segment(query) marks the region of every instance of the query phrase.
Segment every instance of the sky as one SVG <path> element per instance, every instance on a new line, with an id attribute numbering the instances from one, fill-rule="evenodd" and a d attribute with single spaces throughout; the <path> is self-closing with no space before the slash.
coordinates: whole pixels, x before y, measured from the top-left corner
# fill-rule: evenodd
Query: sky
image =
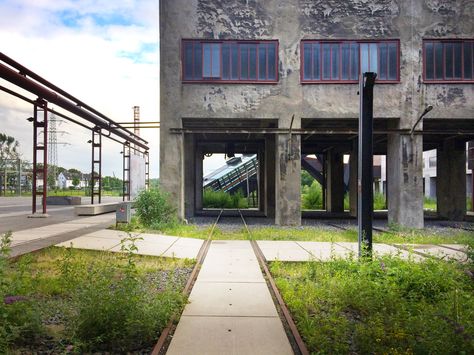
<path id="1" fill-rule="evenodd" d="M 133 106 L 140 106 L 141 121 L 159 121 L 159 0 L 0 0 L 0 51 L 44 78 L 115 121 L 133 121 Z M 31 105 L 0 90 L 0 131 L 16 138 L 19 142 L 24 159 L 32 161 L 32 124 L 25 120 L 34 114 Z M 87 142 L 91 137 L 91 132 L 72 123 L 62 122 L 58 128 L 58 142 L 67 144 L 58 145 L 58 165 L 68 168 L 76 168 L 84 172 L 91 172 L 91 148 Z M 105 138 L 103 148 L 103 175 L 122 177 L 121 145 Z M 150 149 L 151 177 L 159 177 L 159 129 L 142 130 L 141 136 L 149 142 Z M 0 85 L 10 88 L 32 99 L 37 98 L 0 78 Z M 66 114 L 74 119 L 73 114 Z"/>

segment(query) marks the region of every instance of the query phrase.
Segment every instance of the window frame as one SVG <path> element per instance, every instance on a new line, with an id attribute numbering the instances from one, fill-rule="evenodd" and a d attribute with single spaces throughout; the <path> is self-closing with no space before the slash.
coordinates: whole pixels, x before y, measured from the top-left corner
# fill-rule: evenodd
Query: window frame
<path id="1" fill-rule="evenodd" d="M 279 41 L 274 39 L 266 40 L 244 40 L 228 39 L 218 40 L 206 39 L 184 38 L 181 41 L 181 81 L 185 84 L 248 84 L 278 84 L 279 80 Z M 206 44 L 220 44 L 220 77 L 215 79 L 204 77 L 204 67 L 203 58 L 204 54 L 203 45 Z M 202 62 L 201 79 L 185 79 L 185 67 L 186 63 L 185 58 L 185 43 L 193 43 L 193 54 L 192 67 L 194 72 L 195 61 L 194 60 L 194 47 L 196 43 L 201 44 L 202 56 Z M 241 44 L 256 44 L 256 73 L 255 79 L 241 79 Z M 238 79 L 223 79 L 223 43 L 229 43 L 231 48 L 233 43 L 238 45 L 238 63 L 237 67 Z M 274 65 L 275 69 L 275 79 L 268 79 L 269 72 L 268 74 L 269 60 L 266 61 L 266 79 L 259 79 L 260 75 L 259 68 L 260 63 L 259 44 L 275 43 L 275 61 Z M 250 61 L 249 59 L 248 68 L 248 75 L 250 75 Z M 232 64 L 232 53 L 230 53 L 230 61 Z M 268 57 L 268 46 L 265 53 Z M 232 73 L 232 67 L 229 67 L 230 73 Z M 250 50 L 248 54 L 250 58 Z"/>
<path id="2" fill-rule="evenodd" d="M 474 59 L 474 43 L 474 38 L 423 38 L 422 43 L 422 57 L 423 61 L 422 70 L 422 78 L 424 84 L 446 84 L 450 83 L 457 84 L 465 84 L 474 83 L 474 61 L 471 68 L 472 72 L 472 79 L 464 79 L 464 42 L 472 42 L 471 47 L 472 54 Z M 426 76 L 427 63 L 426 56 L 426 43 L 432 43 L 434 44 L 439 43 L 443 43 L 443 63 L 442 67 L 443 75 L 443 79 L 436 78 L 432 79 L 427 79 Z M 461 78 L 446 79 L 446 43 L 461 43 Z M 435 71 L 436 58 L 434 58 L 433 67 Z M 453 72 L 454 70 L 454 61 L 453 63 Z M 453 51 L 453 57 L 454 55 L 454 49 Z"/>
<path id="3" fill-rule="evenodd" d="M 377 84 L 396 84 L 400 83 L 400 39 L 318 39 L 302 39 L 300 42 L 300 83 L 304 85 L 311 84 L 355 84 L 359 82 L 358 80 L 348 79 L 341 79 L 342 73 L 342 67 L 341 44 L 348 43 L 351 49 L 351 44 L 356 43 L 359 45 L 358 50 L 358 59 L 359 75 L 361 71 L 361 53 L 360 44 L 369 43 L 376 43 L 378 48 L 379 43 L 396 43 L 396 79 L 380 80 L 376 79 Z M 339 70 L 339 79 L 322 79 L 323 75 L 322 71 L 322 63 L 320 63 L 321 80 L 309 79 L 304 79 L 304 43 L 319 43 L 322 49 L 322 44 L 339 44 L 339 56 L 338 60 L 340 65 Z M 380 55 L 377 53 L 378 68 L 380 65 Z M 332 68 L 332 54 L 331 57 L 330 55 Z M 350 60 L 349 63 L 351 65 Z"/>

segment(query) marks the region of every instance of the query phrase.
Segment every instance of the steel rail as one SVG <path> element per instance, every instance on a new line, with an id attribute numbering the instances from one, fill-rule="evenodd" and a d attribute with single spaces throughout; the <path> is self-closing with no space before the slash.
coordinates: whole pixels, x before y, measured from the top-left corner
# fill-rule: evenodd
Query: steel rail
<path id="1" fill-rule="evenodd" d="M 82 107 L 94 114 L 111 123 L 117 123 L 106 116 L 73 96 L 40 76 L 11 58 L 0 52 L 0 60 L 6 63 L 15 69 L 19 70 L 21 76 L 28 76 L 52 90 L 60 94 L 70 100 L 76 103 L 77 106 Z M 132 136 L 142 141 L 146 144 L 149 143 L 132 132 L 125 129 L 124 130 Z"/>
<path id="2" fill-rule="evenodd" d="M 269 270 L 264 256 L 256 241 L 253 237 L 240 209 L 238 209 L 241 218 L 246 230 L 249 235 L 249 239 L 254 252 L 257 258 L 258 262 L 260 266 L 263 270 L 272 292 L 277 301 L 285 321 L 288 326 L 294 341 L 296 343 L 297 349 L 292 350 L 298 350 L 300 355 L 309 355 L 309 352 L 299 332 L 287 306 L 283 299 Z"/>
<path id="3" fill-rule="evenodd" d="M 111 130 L 108 122 L 83 109 L 69 100 L 64 98 L 53 91 L 48 90 L 48 89 L 32 80 L 25 77 L 4 65 L 0 63 L 0 77 L 28 91 L 49 102 L 61 107 L 67 111 L 72 113 L 90 122 L 99 127 L 109 130 Z M 127 131 L 118 130 L 113 129 L 112 133 L 146 150 L 149 150 L 148 146 L 138 140 L 133 138 L 133 134 L 129 135 Z"/>
<path id="4" fill-rule="evenodd" d="M 83 123 L 65 115 L 57 111 L 52 108 L 47 108 L 47 111 L 67 120 L 84 128 L 89 130 L 93 130 L 94 127 L 87 126 L 87 125 Z M 28 98 L 16 92 L 5 87 L 0 85 L 0 90 L 1 90 L 24 101 L 34 105 L 35 101 Z M 115 138 L 110 136 L 110 134 L 108 135 L 103 134 L 103 136 L 108 138 L 113 141 L 123 145 L 126 142 L 123 142 Z M 140 153 L 144 153 L 142 151 L 138 150 Z"/>
<path id="5" fill-rule="evenodd" d="M 203 243 L 200 249 L 196 258 L 196 263 L 186 284 L 182 292 L 183 294 L 187 296 L 190 294 L 195 281 L 197 278 L 201 267 L 204 261 L 211 244 L 212 239 L 212 235 L 219 221 L 223 211 L 222 208 L 217 218 L 213 224 L 207 238 Z M 162 350 L 167 344 L 168 339 L 172 330 L 173 330 L 176 317 L 174 314 L 171 318 L 166 327 L 163 329 L 157 342 L 153 348 L 151 355 L 159 355 Z"/>

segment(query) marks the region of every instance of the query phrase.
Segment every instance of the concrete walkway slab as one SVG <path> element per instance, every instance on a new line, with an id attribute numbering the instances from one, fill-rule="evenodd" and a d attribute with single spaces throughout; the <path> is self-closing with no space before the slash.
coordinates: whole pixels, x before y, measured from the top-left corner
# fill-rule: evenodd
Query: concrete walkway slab
<path id="1" fill-rule="evenodd" d="M 350 257 L 351 251 L 341 246 L 336 243 L 326 242 L 296 242 L 300 247 L 307 251 L 312 255 L 313 259 L 320 261 L 327 261 L 336 258 L 345 258 Z"/>
<path id="2" fill-rule="evenodd" d="M 452 260 L 462 262 L 467 262 L 467 254 L 463 252 L 440 246 L 436 245 L 418 244 L 405 244 L 404 247 L 414 251 L 429 255 L 440 259 L 447 260 Z"/>
<path id="3" fill-rule="evenodd" d="M 190 295 L 190 303 L 186 306 L 175 332 L 167 353 L 172 355 L 205 354 L 293 354 L 291 347 L 260 269 L 260 266 L 255 256 L 251 257 L 253 250 L 249 241 L 230 241 L 223 243 L 213 241 L 211 245 L 195 284 Z"/>
<path id="4" fill-rule="evenodd" d="M 182 316 L 167 352 L 168 355 L 185 355 L 192 354 L 221 355 L 225 354 L 240 355 L 288 355 L 293 354 L 282 325 L 280 319 L 276 317 L 196 317 Z"/>
<path id="5" fill-rule="evenodd" d="M 265 282 L 257 283 L 222 283 L 218 282 L 214 283 L 200 282 L 196 282 L 193 288 L 192 294 L 189 299 L 189 303 L 183 314 L 185 316 L 230 316 L 279 317 L 274 304 L 267 301 L 272 298 Z"/>
<path id="6" fill-rule="evenodd" d="M 277 260 L 284 261 L 306 261 L 313 260 L 314 256 L 303 248 L 293 241 L 257 241 L 258 244 L 266 259 L 266 260 L 271 261 Z"/>
<path id="7" fill-rule="evenodd" d="M 99 250 L 106 251 L 118 246 L 120 244 L 120 240 L 109 238 L 104 238 L 89 236 L 82 236 L 84 237 L 79 237 L 72 240 L 61 243 L 55 246 L 61 247 L 65 247 L 67 248 L 72 246 L 73 248 L 93 250 Z"/>

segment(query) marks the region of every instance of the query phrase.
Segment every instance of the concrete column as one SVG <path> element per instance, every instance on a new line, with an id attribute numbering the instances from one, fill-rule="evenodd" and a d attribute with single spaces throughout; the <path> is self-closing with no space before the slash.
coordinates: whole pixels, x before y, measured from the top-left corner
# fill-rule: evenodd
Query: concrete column
<path id="1" fill-rule="evenodd" d="M 453 140 L 443 141 L 442 147 L 437 149 L 437 174 L 436 183 L 437 209 L 439 217 L 451 220 L 462 221 L 466 213 L 466 155 L 465 144 L 458 143 Z"/>
<path id="2" fill-rule="evenodd" d="M 266 137 L 265 142 L 265 156 L 263 170 L 264 168 L 264 177 L 263 181 L 264 185 L 264 201 L 264 212 L 268 218 L 275 218 L 276 189 L 275 185 L 276 171 L 276 160 L 275 137 L 274 135 L 270 137 Z"/>
<path id="3" fill-rule="evenodd" d="M 349 193 L 350 215 L 353 217 L 357 217 L 357 209 L 358 187 L 357 179 L 358 171 L 358 165 L 357 144 L 356 140 L 352 150 L 350 153 L 349 166 Z"/>
<path id="4" fill-rule="evenodd" d="M 327 172 L 326 179 L 327 183 L 327 188 L 326 192 L 327 196 L 327 206 L 326 210 L 329 212 L 344 212 L 344 169 L 343 154 L 330 149 L 327 154 Z"/>
<path id="5" fill-rule="evenodd" d="M 288 134 L 282 134 L 277 137 L 276 147 L 277 161 L 275 171 L 276 175 L 275 179 L 276 183 L 276 200 L 275 223 L 279 225 L 301 225 L 301 139 L 300 135 L 293 134 L 292 140 Z"/>
<path id="6" fill-rule="evenodd" d="M 397 225 L 410 228 L 423 228 L 424 224 L 423 215 L 423 187 L 422 164 L 422 135 L 416 135 L 412 136 L 408 135 L 391 134 L 388 136 L 387 155 L 387 162 L 386 166 L 387 170 L 388 212 L 388 221 Z"/>
<path id="7" fill-rule="evenodd" d="M 199 161 L 196 150 L 194 136 L 191 134 L 186 134 L 183 142 L 184 148 L 184 211 L 185 219 L 194 216 L 195 206 L 195 198 L 198 187 L 198 182 L 201 182 L 201 191 L 202 189 L 202 161 L 201 164 L 201 170 L 198 169 Z"/>

